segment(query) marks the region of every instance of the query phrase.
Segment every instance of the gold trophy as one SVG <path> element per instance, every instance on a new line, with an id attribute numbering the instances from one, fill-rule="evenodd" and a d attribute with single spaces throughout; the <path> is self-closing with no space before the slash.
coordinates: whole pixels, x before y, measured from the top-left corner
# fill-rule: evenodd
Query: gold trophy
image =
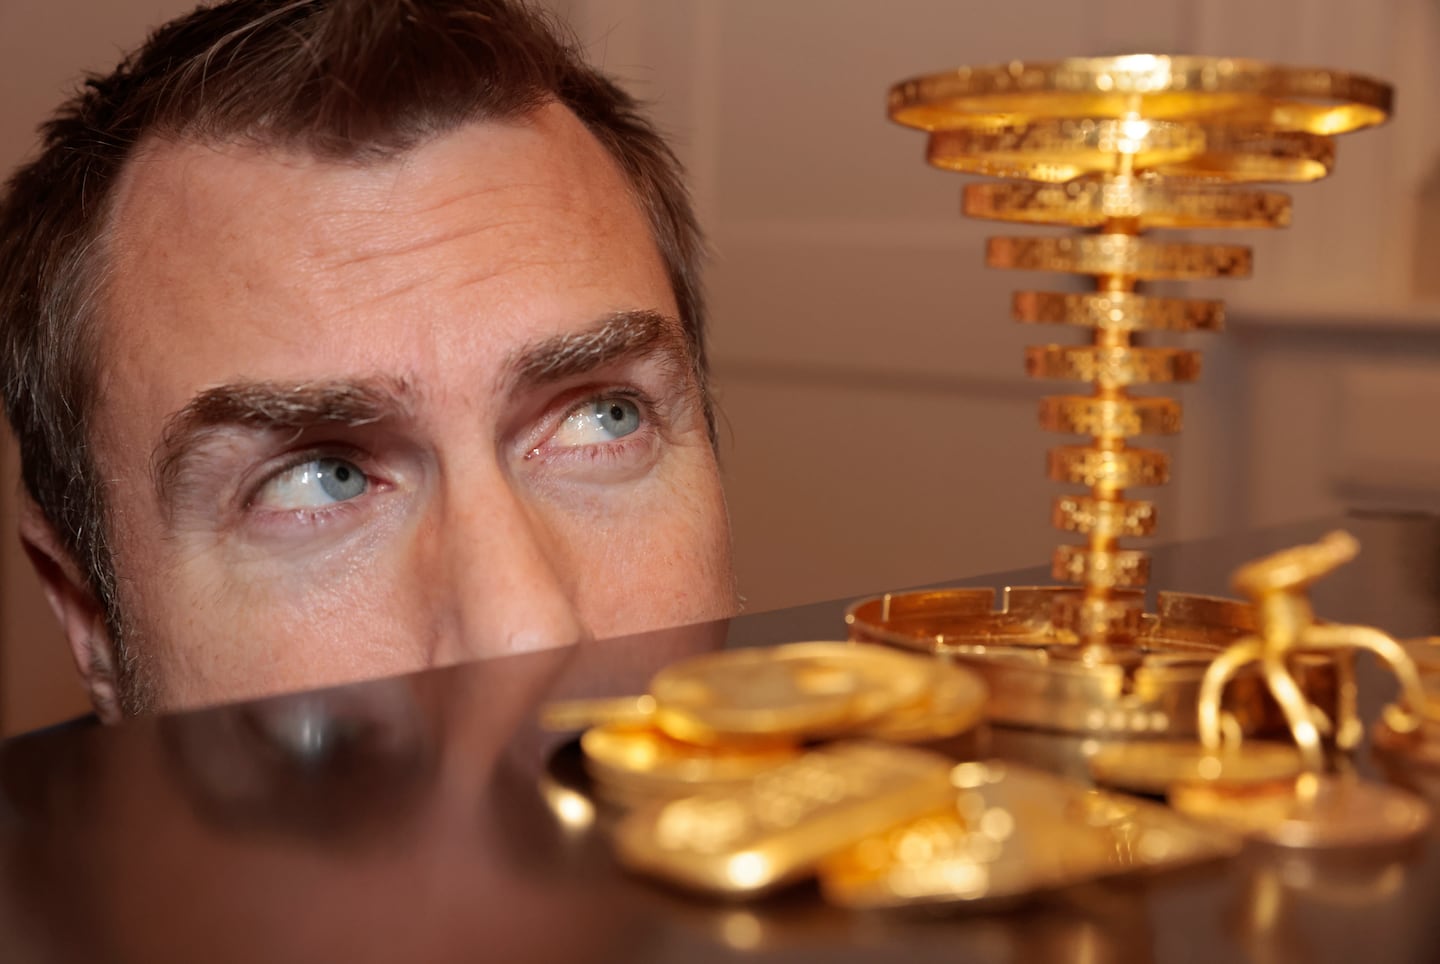
<path id="1" fill-rule="evenodd" d="M 930 133 L 928 159 L 941 168 L 1002 178 L 966 187 L 963 209 L 977 218 L 1088 229 L 1075 237 L 997 237 L 987 244 L 989 265 L 1092 277 L 1094 291 L 1021 291 L 1013 301 L 1017 321 L 1089 330 L 1089 344 L 1033 346 L 1025 357 L 1031 376 L 1090 384 L 1090 393 L 1045 397 L 1039 417 L 1046 430 L 1090 439 L 1051 450 L 1049 477 L 1082 490 L 1059 495 L 1051 511 L 1055 527 L 1084 539 L 1056 549 L 1051 572 L 1069 586 L 1007 588 L 999 606 L 988 588 L 893 593 L 858 602 L 846 614 L 851 643 L 813 642 L 695 656 L 658 672 L 644 695 L 551 705 L 545 719 L 557 729 L 588 728 L 579 741 L 596 800 L 618 810 L 609 829 L 620 864 L 693 891 L 739 899 L 815 876 L 827 901 L 847 908 L 987 907 L 1108 875 L 1148 872 L 1235 854 L 1243 836 L 1303 850 L 1403 842 L 1429 826 L 1429 806 L 1403 790 L 1330 772 L 1329 748 L 1352 750 L 1364 734 L 1356 709 L 1353 654 L 1377 655 L 1401 681 L 1401 696 L 1377 725 L 1377 740 L 1398 758 L 1440 765 L 1440 713 L 1427 702 L 1421 669 L 1440 679 L 1440 640 L 1406 646 L 1375 629 L 1317 621 L 1306 594 L 1309 584 L 1355 555 L 1356 542 L 1341 532 L 1238 569 L 1234 587 L 1248 602 L 1161 591 L 1153 613 L 1144 607 L 1150 560 L 1120 541 L 1156 531 L 1156 506 L 1131 492 L 1169 480 L 1169 456 L 1131 441 L 1180 431 L 1180 404 L 1144 388 L 1194 379 L 1201 368 L 1197 351 L 1137 343 L 1146 333 L 1219 330 L 1221 303 L 1140 293 L 1139 282 L 1247 276 L 1251 252 L 1239 245 L 1158 242 L 1145 235 L 1155 229 L 1285 226 L 1291 199 L 1254 183 L 1311 181 L 1330 173 L 1336 135 L 1379 123 L 1389 115 L 1391 88 L 1361 76 L 1224 59 L 1132 56 L 958 70 L 903 82 L 890 91 L 891 119 Z M 1173 809 L 1003 760 L 952 759 L 936 744 L 967 733 L 983 719 L 1064 736 L 1082 745 L 1096 783 L 1168 796 Z M 1289 733 L 1291 742 L 1253 740 L 1265 732 Z M 740 918 L 757 941 L 760 918 Z"/>
<path id="2" fill-rule="evenodd" d="M 1316 620 L 1305 592 L 1311 582 L 1353 557 L 1359 546 L 1345 532 L 1248 564 L 1237 571 L 1233 584 L 1250 604 L 1162 592 L 1155 615 L 1142 611 L 1149 557 L 1119 542 L 1155 532 L 1156 507 L 1130 490 L 1168 482 L 1169 456 L 1130 441 L 1181 430 L 1180 404 L 1136 388 L 1193 380 L 1201 371 L 1198 351 L 1136 344 L 1147 332 L 1217 331 L 1223 323 L 1220 302 L 1144 295 L 1138 283 L 1248 276 L 1251 250 L 1237 245 L 1158 242 L 1144 236 L 1153 229 L 1281 227 L 1289 222 L 1290 197 L 1251 184 L 1314 181 L 1332 170 L 1336 135 L 1379 123 L 1390 113 L 1391 89 L 1376 80 L 1335 71 L 1284 68 L 1243 60 L 1142 55 L 958 70 L 902 82 L 890 91 L 890 118 L 929 133 L 928 160 L 939 168 L 1003 178 L 966 187 L 964 213 L 991 220 L 1088 228 L 1080 236 L 992 238 L 986 257 L 992 267 L 1055 271 L 1094 278 L 1093 292 L 1025 291 L 1013 298 L 1016 321 L 1088 328 L 1089 344 L 1031 346 L 1025 364 L 1033 377 L 1091 384 L 1092 392 L 1046 397 L 1039 418 L 1048 431 L 1091 439 L 1050 450 L 1050 478 L 1086 490 L 1058 496 L 1051 512 L 1055 527 L 1085 539 L 1056 549 L 1051 574 L 1079 589 L 1009 589 L 998 612 L 985 591 L 959 590 L 888 595 L 856 604 L 847 615 L 852 638 L 932 650 L 978 668 L 991 688 L 993 721 L 1105 739 L 1088 750 L 1089 771 L 1099 782 L 1140 792 L 1167 793 L 1176 809 L 1241 834 L 1299 848 L 1330 848 L 1404 841 L 1429 826 L 1429 809 L 1421 800 L 1393 788 L 1329 774 L 1325 740 L 1341 751 L 1356 748 L 1364 730 L 1355 710 L 1354 653 L 1367 650 L 1393 670 L 1403 691 L 1377 725 L 1377 741 L 1408 759 L 1440 758 L 1420 673 L 1406 646 L 1371 627 L 1327 625 Z M 1293 744 L 1254 742 L 1248 733 L 1287 730 Z"/>
<path id="3" fill-rule="evenodd" d="M 1039 421 L 1049 431 L 1089 439 L 1051 449 L 1047 469 L 1051 479 L 1078 488 L 1054 499 L 1053 525 L 1084 540 L 1059 546 L 1052 559 L 1053 577 L 1076 588 L 1008 589 L 998 612 L 987 590 L 961 590 L 890 595 L 860 602 L 848 614 L 851 637 L 949 654 L 981 670 L 992 690 L 992 720 L 1103 739 L 1170 739 L 1195 737 L 1201 686 L 1208 666 L 1225 648 L 1259 629 L 1253 607 L 1225 600 L 1161 591 L 1154 614 L 1143 608 L 1150 558 L 1121 540 L 1152 535 L 1157 525 L 1155 505 L 1131 492 L 1169 481 L 1169 455 L 1133 444 L 1136 437 L 1180 432 L 1180 403 L 1144 389 L 1198 378 L 1199 352 L 1137 343 L 1147 333 L 1217 331 L 1224 321 L 1221 302 L 1141 294 L 1140 282 L 1243 277 L 1251 273 L 1251 250 L 1240 245 L 1164 242 L 1146 236 L 1159 229 L 1279 227 L 1289 223 L 1290 197 L 1255 183 L 1312 181 L 1331 172 L 1336 135 L 1379 123 L 1390 113 L 1391 89 L 1375 80 L 1335 71 L 1282 68 L 1244 60 L 1139 55 L 961 69 L 904 81 L 889 92 L 890 118 L 929 133 L 928 161 L 941 168 L 1003 179 L 971 183 L 964 191 L 964 213 L 984 219 L 1088 229 L 1077 236 L 991 238 L 986 257 L 992 267 L 1052 271 L 1094 278 L 1094 291 L 1023 291 L 1014 296 L 1013 315 L 1021 323 L 1079 328 L 1090 333 L 1086 344 L 1033 346 L 1025 353 L 1032 377 L 1089 384 L 1089 391 L 1043 398 Z M 1225 691 L 1224 722 L 1241 733 L 1277 729 L 1285 722 L 1258 673 L 1243 671 Z M 1320 705 L 1333 708 L 1344 683 L 1330 660 L 1295 666 L 1297 685 Z"/>

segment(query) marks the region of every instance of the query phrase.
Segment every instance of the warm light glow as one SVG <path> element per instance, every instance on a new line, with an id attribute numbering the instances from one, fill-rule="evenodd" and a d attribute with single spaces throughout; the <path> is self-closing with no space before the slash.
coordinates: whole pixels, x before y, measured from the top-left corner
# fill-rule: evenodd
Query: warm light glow
<path id="1" fill-rule="evenodd" d="M 559 821 L 568 830 L 577 832 L 587 830 L 593 826 L 596 816 L 595 808 L 589 800 L 575 791 L 553 785 L 544 788 L 544 794 L 548 805 Z"/>
<path id="2" fill-rule="evenodd" d="M 741 852 L 731 857 L 726 864 L 725 876 L 732 885 L 741 889 L 751 889 L 765 883 L 770 870 L 770 862 L 765 856 L 752 852 Z"/>

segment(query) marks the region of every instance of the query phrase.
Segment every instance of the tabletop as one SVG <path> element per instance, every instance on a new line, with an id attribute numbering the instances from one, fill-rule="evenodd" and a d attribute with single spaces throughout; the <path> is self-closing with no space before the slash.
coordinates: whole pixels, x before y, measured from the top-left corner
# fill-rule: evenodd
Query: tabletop
<path id="1" fill-rule="evenodd" d="M 7 961 L 621 961 L 1031 961 L 1425 961 L 1440 960 L 1440 835 L 1385 852 L 1323 857 L 1249 846 L 1239 857 L 1178 872 L 1078 886 L 994 913 L 855 913 L 827 907 L 808 883 L 747 904 L 690 897 L 624 872 L 614 862 L 603 830 L 613 815 L 587 797 L 584 771 L 573 741 L 538 728 L 536 710 L 549 699 L 639 693 L 656 669 L 686 654 L 719 648 L 844 637 L 843 601 L 738 617 L 732 620 L 105 727 L 76 723 L 0 743 L 0 959 Z M 1315 588 L 1316 612 L 1328 619 L 1372 623 L 1401 638 L 1440 632 L 1440 520 L 1422 517 L 1355 517 L 1157 548 L 1152 585 L 1198 593 L 1225 594 L 1228 574 L 1239 563 L 1342 525 L 1362 540 L 1361 556 Z M 1362 710 L 1369 719 L 1394 689 L 1376 667 L 1361 664 Z M 966 579 L 956 585 L 1025 585 L 1048 581 L 1039 570 Z M 1355 769 L 1378 773 L 1363 747 Z M 981 734 L 980 750 L 1005 743 Z"/>

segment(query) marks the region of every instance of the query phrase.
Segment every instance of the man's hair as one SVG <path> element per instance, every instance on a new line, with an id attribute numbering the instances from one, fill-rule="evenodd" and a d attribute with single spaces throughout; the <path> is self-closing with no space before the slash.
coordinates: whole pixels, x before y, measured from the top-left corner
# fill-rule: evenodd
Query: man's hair
<path id="1" fill-rule="evenodd" d="M 677 160 L 628 95 L 585 63 L 576 44 L 549 19 L 520 0 L 230 0 L 200 9 L 159 29 L 109 76 L 92 76 L 44 127 L 42 154 L 14 175 L 0 204 L 0 380 L 6 412 L 20 443 L 24 484 L 101 601 L 118 645 L 120 633 L 101 479 L 88 435 L 100 376 L 96 317 L 106 270 L 104 243 L 117 182 L 138 145 L 150 138 L 300 150 L 334 162 L 357 163 L 394 157 L 471 121 L 521 119 L 548 102 L 559 102 L 575 113 L 622 169 L 651 227 L 675 294 L 703 398 L 705 394 L 704 321 L 700 277 L 703 246 Z M 119 653 L 122 690 L 131 654 Z M 115 371 L 108 377 L 143 378 L 144 372 Z"/>

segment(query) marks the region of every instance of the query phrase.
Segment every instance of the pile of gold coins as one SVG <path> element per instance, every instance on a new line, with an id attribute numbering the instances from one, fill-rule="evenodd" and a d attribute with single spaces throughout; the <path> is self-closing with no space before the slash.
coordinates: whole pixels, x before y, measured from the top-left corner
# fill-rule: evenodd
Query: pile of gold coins
<path id="1" fill-rule="evenodd" d="M 661 670 L 644 696 L 551 704 L 542 721 L 555 730 L 589 725 L 579 740 L 595 797 L 625 811 L 611 829 L 617 856 L 626 867 L 690 890 L 733 898 L 762 894 L 798 880 L 816 877 L 830 902 L 855 909 L 922 905 L 990 906 L 1102 876 L 1193 862 L 1234 853 L 1234 837 L 1197 826 L 1157 804 L 1101 791 L 1009 762 L 965 762 L 915 745 L 955 738 L 982 723 L 987 693 L 977 675 L 947 662 L 860 643 L 815 642 L 711 653 Z"/>
<path id="2" fill-rule="evenodd" d="M 1312 181 L 1330 173 L 1337 135 L 1384 122 L 1392 104 L 1390 87 L 1359 75 L 1216 58 L 1132 56 L 963 69 L 907 80 L 890 90 L 890 118 L 929 135 L 928 161 L 942 168 L 1004 179 L 970 184 L 963 195 L 967 215 L 1005 222 L 1083 228 L 1083 235 L 992 238 L 989 265 L 1093 278 L 1093 291 L 1025 291 L 1013 300 L 1017 321 L 1087 331 L 1087 344 L 1033 346 L 1025 357 L 1030 375 L 1093 386 L 1042 400 L 1043 427 L 1090 441 L 1056 447 L 1049 455 L 1050 478 L 1075 488 L 1054 501 L 1054 525 L 1085 540 L 1056 550 L 1051 573 L 1068 586 L 1008 588 L 997 609 L 994 592 L 969 588 L 888 594 L 854 604 L 845 616 L 851 643 L 816 642 L 708 653 L 662 669 L 643 696 L 550 705 L 542 722 L 580 735 L 590 794 L 619 813 L 607 828 L 624 867 L 692 891 L 740 899 L 813 878 L 827 901 L 847 908 L 987 907 L 1109 875 L 1151 870 L 1234 854 L 1244 838 L 1295 851 L 1372 849 L 1409 843 L 1431 824 L 1431 807 L 1409 791 L 1357 776 L 1343 759 L 1365 735 L 1357 709 L 1354 656 L 1367 652 L 1391 670 L 1401 690 L 1374 726 L 1375 744 L 1401 774 L 1440 770 L 1440 640 L 1404 645 L 1375 628 L 1327 623 L 1314 615 L 1308 587 L 1359 551 L 1344 532 L 1243 565 L 1233 579 L 1242 601 L 1168 592 L 1146 613 L 1149 557 L 1119 542 L 1155 532 L 1156 506 L 1130 493 L 1169 479 L 1169 455 L 1131 440 L 1180 431 L 1179 402 L 1144 390 L 1197 377 L 1198 352 L 1139 343 L 1146 333 L 1212 331 L 1223 325 L 1220 302 L 1142 294 L 1141 283 L 1247 276 L 1251 252 L 1240 246 L 1151 241 L 1152 230 L 1281 227 L 1289 223 L 1290 198 L 1256 184 Z M 990 760 L 964 737 L 982 724 L 1078 744 L 1094 786 L 1011 761 Z M 1169 806 L 1117 790 L 1168 798 Z"/>

